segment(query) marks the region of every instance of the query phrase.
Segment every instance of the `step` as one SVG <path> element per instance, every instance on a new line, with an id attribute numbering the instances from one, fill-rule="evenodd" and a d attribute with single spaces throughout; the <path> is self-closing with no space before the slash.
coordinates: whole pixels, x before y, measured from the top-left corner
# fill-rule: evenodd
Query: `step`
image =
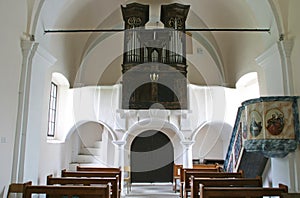
<path id="1" fill-rule="evenodd" d="M 84 164 L 82 163 L 97 164 L 102 164 L 102 166 L 105 162 L 104 163 L 101 157 L 102 156 L 90 155 L 77 155 L 74 160 L 73 163 L 79 163 Z"/>
<path id="2" fill-rule="evenodd" d="M 81 163 L 100 163 L 100 158 L 101 160 L 100 156 L 90 155 L 82 155 L 80 154 L 76 156 L 74 162 Z"/>
<path id="3" fill-rule="evenodd" d="M 76 167 L 78 166 L 89 167 L 106 167 L 104 164 L 100 163 L 80 163 L 72 162 L 74 163 L 70 163 L 69 166 L 69 171 L 76 171 Z"/>
<path id="4" fill-rule="evenodd" d="M 133 183 L 132 186 L 131 191 L 124 197 L 129 198 L 174 198 L 178 198 L 179 196 L 179 194 L 174 192 L 172 183 Z"/>
<path id="5" fill-rule="evenodd" d="M 102 141 L 95 141 L 93 145 L 93 148 L 99 148 L 100 149 L 103 143 Z"/>
<path id="6" fill-rule="evenodd" d="M 84 147 L 86 148 L 81 148 L 79 155 L 87 155 L 100 156 L 101 154 L 101 150 L 100 148 L 90 147 Z"/>

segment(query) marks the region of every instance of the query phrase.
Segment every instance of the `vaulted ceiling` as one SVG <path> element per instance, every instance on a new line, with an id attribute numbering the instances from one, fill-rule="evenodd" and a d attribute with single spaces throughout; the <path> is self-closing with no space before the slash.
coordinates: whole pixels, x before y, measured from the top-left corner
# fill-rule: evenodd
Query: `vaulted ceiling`
<path id="1" fill-rule="evenodd" d="M 121 6 L 134 2 L 150 5 L 150 20 L 146 27 L 159 26 L 160 8 L 162 4 L 178 3 L 190 5 L 190 10 L 187 19 L 186 27 L 191 29 L 198 28 L 248 28 L 252 29 L 263 28 L 270 29 L 270 32 L 228 31 L 195 31 L 191 32 L 188 57 L 188 81 L 193 84 L 204 85 L 217 85 L 233 87 L 241 76 L 252 71 L 258 71 L 259 67 L 254 60 L 278 39 L 282 29 L 275 5 L 269 0 L 184 0 L 180 1 L 166 0 L 159 1 L 155 0 L 138 0 L 134 1 L 118 0 L 52 0 L 41 3 L 35 32 L 36 40 L 58 60 L 52 70 L 64 73 L 70 82 L 71 86 L 104 85 L 112 85 L 118 83 L 121 79 L 121 72 L 123 41 L 123 32 L 97 33 L 44 33 L 45 30 L 95 29 L 122 29 L 124 25 L 121 13 Z"/>

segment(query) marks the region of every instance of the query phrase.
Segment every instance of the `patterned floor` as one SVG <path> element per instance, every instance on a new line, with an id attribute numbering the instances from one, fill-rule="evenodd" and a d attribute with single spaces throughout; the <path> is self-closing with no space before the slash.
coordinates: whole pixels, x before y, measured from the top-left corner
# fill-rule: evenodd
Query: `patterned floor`
<path id="1" fill-rule="evenodd" d="M 132 184 L 132 188 L 129 194 L 125 196 L 122 197 L 126 198 L 177 198 L 179 197 L 179 193 L 174 193 L 172 184 L 170 183 L 139 183 L 137 184 Z"/>

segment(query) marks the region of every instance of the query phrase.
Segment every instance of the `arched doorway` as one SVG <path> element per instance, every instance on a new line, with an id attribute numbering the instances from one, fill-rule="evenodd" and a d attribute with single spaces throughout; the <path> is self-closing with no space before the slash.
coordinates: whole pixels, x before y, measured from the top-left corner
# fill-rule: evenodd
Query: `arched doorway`
<path id="1" fill-rule="evenodd" d="M 137 136 L 133 141 L 131 147 L 131 178 L 133 183 L 136 182 L 172 182 L 173 169 L 174 155 L 174 151 L 173 146 L 169 138 L 163 133 L 159 131 L 154 130 L 150 130 L 142 133 Z"/>

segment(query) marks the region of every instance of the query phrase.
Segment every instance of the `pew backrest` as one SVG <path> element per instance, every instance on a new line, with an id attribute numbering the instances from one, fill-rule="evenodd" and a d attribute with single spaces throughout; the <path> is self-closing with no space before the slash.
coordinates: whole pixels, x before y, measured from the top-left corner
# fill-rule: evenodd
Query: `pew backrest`
<path id="1" fill-rule="evenodd" d="M 181 169 L 180 170 L 180 181 L 183 182 L 184 182 L 185 178 L 186 180 L 186 175 L 184 174 L 194 173 L 199 172 L 216 173 L 220 172 L 220 169 L 218 168 L 183 168 Z"/>
<path id="2" fill-rule="evenodd" d="M 246 198 L 258 197 L 267 196 L 277 196 L 282 197 L 282 194 L 288 192 L 288 189 L 286 185 L 284 185 L 280 184 L 278 188 L 255 187 L 208 187 L 202 186 L 200 192 L 200 197 L 203 198 L 216 198 L 214 197 L 223 198 L 233 197 Z"/>
<path id="3" fill-rule="evenodd" d="M 29 185 L 24 188 L 23 194 L 23 198 L 30 198 L 35 194 L 45 194 L 50 198 L 61 198 L 62 196 L 66 197 L 71 198 L 75 196 L 81 198 L 111 198 L 110 191 L 110 186 L 108 183 L 107 185 L 99 186 L 66 186 L 36 185 Z"/>
<path id="4" fill-rule="evenodd" d="M 244 177 L 244 175 L 243 171 L 237 172 L 231 173 L 233 172 L 224 172 L 206 171 L 199 171 L 203 169 L 183 169 L 182 177 L 183 177 L 180 188 L 180 193 L 181 197 L 186 197 L 187 193 L 191 191 L 190 181 L 190 177 L 192 176 L 202 178 L 240 178 Z"/>
<path id="5" fill-rule="evenodd" d="M 53 177 L 53 175 L 48 175 L 47 178 L 47 185 L 58 185 L 56 184 L 63 185 L 79 185 L 86 186 L 97 185 L 101 184 L 101 185 L 110 183 L 111 184 L 112 196 L 110 197 L 115 198 L 119 198 L 121 189 L 119 185 L 119 182 L 118 175 L 114 176 L 116 177 L 103 177 L 91 178 L 71 177 Z"/>
<path id="6" fill-rule="evenodd" d="M 7 198 L 9 198 L 11 194 L 19 193 L 19 194 L 23 193 L 25 186 L 30 185 L 32 185 L 32 181 L 27 181 L 29 182 L 21 183 L 11 183 L 9 186 L 7 194 Z"/>
<path id="7" fill-rule="evenodd" d="M 173 178 L 179 178 L 181 169 L 183 168 L 183 165 L 179 164 L 174 164 L 173 167 Z"/>
<path id="8" fill-rule="evenodd" d="M 193 169 L 197 169 L 201 168 L 206 169 L 212 168 L 213 169 L 217 168 L 220 169 L 221 168 L 219 164 L 193 164 Z"/>
<path id="9" fill-rule="evenodd" d="M 121 184 L 122 180 L 121 175 L 121 170 L 119 169 L 115 171 L 110 171 L 106 172 L 106 171 L 101 172 L 97 171 L 68 171 L 64 169 L 61 172 L 61 177 L 84 177 L 88 178 L 99 177 L 117 177 L 118 175 L 118 180 L 119 192 L 121 189 Z"/>
<path id="10" fill-rule="evenodd" d="M 186 188 L 190 188 L 190 184 L 189 186 L 190 181 L 190 177 L 192 176 L 202 178 L 240 178 L 244 177 L 243 172 L 230 173 L 226 172 L 217 172 L 211 171 L 213 172 L 207 171 L 203 172 L 203 171 L 199 169 L 199 171 L 195 169 L 185 169 L 183 173 L 183 182 Z"/>
<path id="11" fill-rule="evenodd" d="M 90 178 L 95 177 L 116 177 L 118 175 L 119 181 L 120 187 L 121 185 L 121 170 L 113 171 L 107 171 L 109 172 L 103 171 L 104 172 L 98 171 L 68 171 L 64 169 L 64 170 L 61 171 L 61 177 L 86 177 Z"/>
<path id="12" fill-rule="evenodd" d="M 210 187 L 262 187 L 262 179 L 259 175 L 255 178 L 198 178 L 193 176 L 192 175 L 190 179 L 191 191 L 191 198 L 199 198 L 200 190 L 200 184 L 201 186 Z"/>

